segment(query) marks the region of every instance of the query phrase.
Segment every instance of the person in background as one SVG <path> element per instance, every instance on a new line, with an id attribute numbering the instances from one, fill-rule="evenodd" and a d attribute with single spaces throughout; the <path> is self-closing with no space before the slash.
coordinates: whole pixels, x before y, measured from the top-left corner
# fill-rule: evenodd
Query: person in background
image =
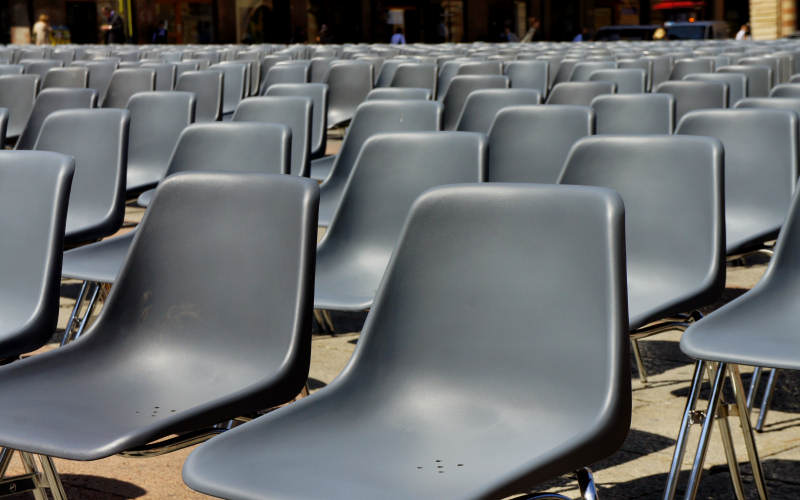
<path id="1" fill-rule="evenodd" d="M 588 32 L 587 28 L 583 27 L 582 29 L 581 27 L 581 32 L 576 35 L 573 39 L 572 41 L 575 42 L 581 42 L 589 40 Z"/>
<path id="2" fill-rule="evenodd" d="M 316 38 L 316 42 L 321 44 L 332 43 L 332 37 L 329 30 L 328 25 L 323 23 L 319 29 L 318 34 Z"/>
<path id="3" fill-rule="evenodd" d="M 394 29 L 394 33 L 391 38 L 391 44 L 396 45 L 406 45 L 406 40 L 403 31 L 402 27 L 398 26 Z"/>
<path id="4" fill-rule="evenodd" d="M 511 30 L 510 21 L 507 21 L 504 26 L 504 31 L 501 37 L 501 41 L 508 42 L 519 42 L 518 36 Z"/>
<path id="5" fill-rule="evenodd" d="M 541 40 L 540 25 L 539 20 L 535 17 L 529 17 L 529 28 L 528 30 L 520 42 L 530 42 L 537 41 Z"/>
<path id="6" fill-rule="evenodd" d="M 121 16 L 107 5 L 103 7 L 103 14 L 106 18 L 107 24 L 102 25 L 101 29 L 105 34 L 106 44 L 125 43 L 124 22 Z"/>
<path id="7" fill-rule="evenodd" d="M 750 30 L 749 25 L 750 24 L 746 23 L 741 26 L 740 30 L 736 33 L 735 38 L 738 41 L 750 39 Z"/>
<path id="8" fill-rule="evenodd" d="M 159 24 L 154 31 L 152 39 L 152 43 L 158 44 L 162 44 L 167 43 L 168 39 L 168 20 L 162 20 Z"/>
<path id="9" fill-rule="evenodd" d="M 45 45 L 50 43 L 50 34 L 52 30 L 48 22 L 48 16 L 42 12 L 39 17 L 37 22 L 33 25 L 32 30 L 35 45 Z"/>

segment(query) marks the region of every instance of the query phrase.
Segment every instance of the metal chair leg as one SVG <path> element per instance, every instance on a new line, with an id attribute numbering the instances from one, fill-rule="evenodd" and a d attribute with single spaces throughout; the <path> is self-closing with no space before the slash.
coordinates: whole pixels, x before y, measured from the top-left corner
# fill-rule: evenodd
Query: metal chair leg
<path id="1" fill-rule="evenodd" d="M 774 394 L 775 387 L 778 370 L 773 368 L 770 373 L 765 390 L 761 405 L 758 419 L 755 428 L 756 432 L 762 432 L 764 423 Z"/>
<path id="2" fill-rule="evenodd" d="M 332 333 L 328 329 L 327 325 L 322 315 L 322 311 L 314 308 L 313 312 L 315 320 L 320 329 L 321 333 Z"/>
<path id="3" fill-rule="evenodd" d="M 722 402 L 719 407 L 718 416 L 720 434 L 730 474 L 732 486 L 734 490 L 735 495 L 738 500 L 745 500 L 744 489 L 736 455 L 728 418 L 729 414 L 728 405 Z M 709 381 L 713 381 L 713 373 L 710 365 L 707 371 Z"/>
<path id="4" fill-rule="evenodd" d="M 637 339 L 631 339 L 631 345 L 640 379 L 643 384 L 647 384 L 647 374 L 644 365 L 640 350 L 639 343 Z"/>
<path id="5" fill-rule="evenodd" d="M 687 500 L 694 500 L 698 490 L 704 462 L 713 425 L 718 409 L 727 366 L 726 363 L 718 363 L 715 374 L 705 418 L 703 419 L 703 423 L 697 450 L 695 456 L 684 498 Z"/>
<path id="6" fill-rule="evenodd" d="M 32 477 L 34 487 L 31 492 L 36 500 L 48 500 L 42 479 L 36 467 L 35 461 L 31 453 L 24 452 L 20 452 L 20 455 L 26 474 L 30 474 Z"/>
<path id="7" fill-rule="evenodd" d="M 675 496 L 678 479 L 685 452 L 690 427 L 696 414 L 695 408 L 703 380 L 703 375 L 705 364 L 701 359 L 695 362 L 695 369 L 689 396 L 688 396 L 683 416 L 677 438 L 663 498 L 665 500 L 673 500 Z"/>
<path id="8" fill-rule="evenodd" d="M 331 334 L 334 334 L 336 331 L 329 312 L 328 310 L 322 310 L 321 313 Z"/>
<path id="9" fill-rule="evenodd" d="M 766 500 L 768 496 L 763 468 L 757 452 L 754 435 L 746 405 L 745 394 L 744 388 L 737 365 L 730 365 L 728 369 L 733 385 L 741 425 L 748 456 L 750 461 L 754 479 L 761 500 Z M 774 375 L 776 370 L 772 370 Z M 774 376 L 771 374 L 770 379 Z"/>
<path id="10" fill-rule="evenodd" d="M 593 476 L 591 470 L 587 467 L 577 470 L 576 473 L 580 489 L 583 500 L 599 500 L 599 498 Z"/>
<path id="11" fill-rule="evenodd" d="M 39 456 L 43 473 L 47 481 L 53 500 L 67 500 L 67 496 L 59 475 L 55 467 L 53 460 L 50 456 L 41 455 Z"/>
<path id="12" fill-rule="evenodd" d="M 9 466 L 13 454 L 13 450 L 6 448 L 2 448 L 0 451 L 0 480 L 4 477 Z"/>
<path id="13" fill-rule="evenodd" d="M 749 410 L 752 410 L 755 398 L 762 373 L 762 367 L 755 367 L 753 372 L 751 381 L 747 396 L 747 406 Z"/>
<path id="14" fill-rule="evenodd" d="M 76 340 L 81 336 L 87 325 L 98 299 L 102 285 L 99 283 L 93 283 L 94 286 L 91 297 L 89 300 L 86 311 L 74 336 L 74 340 Z"/>
<path id="15" fill-rule="evenodd" d="M 78 295 L 66 326 L 63 337 L 62 336 L 61 346 L 63 346 L 70 341 L 72 331 L 75 327 L 79 312 L 82 305 L 88 289 L 88 282 L 83 281 Z"/>

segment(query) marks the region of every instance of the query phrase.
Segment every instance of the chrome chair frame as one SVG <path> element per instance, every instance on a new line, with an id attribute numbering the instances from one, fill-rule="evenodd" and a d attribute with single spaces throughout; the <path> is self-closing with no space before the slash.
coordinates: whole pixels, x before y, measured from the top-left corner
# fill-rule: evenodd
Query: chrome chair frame
<path id="1" fill-rule="evenodd" d="M 647 375 L 642 356 L 640 351 L 639 340 L 646 338 L 659 333 L 675 330 L 683 332 L 693 323 L 700 320 L 704 316 L 696 310 L 689 313 L 680 314 L 674 317 L 665 318 L 651 323 L 631 332 L 630 333 L 631 345 L 639 376 L 641 382 L 646 385 L 648 382 Z"/>
<path id="2" fill-rule="evenodd" d="M 67 498 L 62 482 L 51 457 L 43 455 L 38 455 L 41 466 L 41 471 L 37 467 L 34 454 L 20 451 L 20 457 L 25 473 L 21 475 L 7 477 L 6 473 L 15 450 L 0 448 L 0 498 L 25 492 L 31 492 L 35 500 L 48 500 L 47 490 L 49 490 L 53 500 L 66 500 Z"/>
<path id="3" fill-rule="evenodd" d="M 581 494 L 581 500 L 599 500 L 599 498 L 591 469 L 586 467 L 574 471 L 578 481 Z M 514 498 L 514 500 L 570 500 L 569 497 L 556 493 L 534 493 Z"/>

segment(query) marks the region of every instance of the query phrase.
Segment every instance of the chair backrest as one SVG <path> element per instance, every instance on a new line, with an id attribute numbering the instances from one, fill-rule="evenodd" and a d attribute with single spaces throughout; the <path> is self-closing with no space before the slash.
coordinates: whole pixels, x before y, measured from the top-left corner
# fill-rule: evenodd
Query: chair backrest
<path id="1" fill-rule="evenodd" d="M 329 128 L 339 125 L 353 118 L 356 109 L 366 98 L 373 85 L 373 69 L 370 64 L 356 60 L 337 62 L 332 65 L 328 74 L 329 96 L 327 123 Z"/>
<path id="2" fill-rule="evenodd" d="M 20 75 L 24 73 L 24 66 L 20 64 L 0 64 L 0 75 Z"/>
<path id="3" fill-rule="evenodd" d="M 672 80 L 682 80 L 687 75 L 694 73 L 707 73 L 715 71 L 715 65 L 713 60 L 705 58 L 686 58 L 675 61 L 669 79 Z"/>
<path id="4" fill-rule="evenodd" d="M 378 88 L 390 86 L 398 67 L 402 64 L 410 64 L 409 60 L 397 58 L 399 59 L 388 59 L 384 61 L 378 73 L 375 77 L 375 83 L 374 87 Z"/>
<path id="5" fill-rule="evenodd" d="M 61 48 L 53 50 L 53 51 L 50 57 L 53 59 L 60 60 L 64 65 L 68 65 L 75 59 L 76 51 L 74 48 Z"/>
<path id="6" fill-rule="evenodd" d="M 165 174 L 173 151 L 181 133 L 187 126 L 194 122 L 196 99 L 194 93 L 178 91 L 155 91 L 134 94 L 129 100 L 127 108 L 131 118 L 128 153 L 128 162 L 126 188 L 130 193 L 153 187 Z"/>
<path id="7" fill-rule="evenodd" d="M 350 176 L 340 204 L 318 249 L 317 269 L 360 269 L 358 283 L 350 283 L 354 289 L 361 289 L 364 297 L 373 297 L 395 246 L 411 206 L 416 198 L 430 188 L 446 184 L 483 182 L 486 178 L 486 162 L 487 146 L 485 136 L 473 133 L 449 132 L 405 132 L 373 135 L 365 142 Z"/>
<path id="8" fill-rule="evenodd" d="M 663 82 L 669 80 L 672 69 L 672 61 L 670 55 L 648 55 L 641 58 L 652 62 L 653 67 L 652 80 L 650 85 L 651 89 L 656 87 Z"/>
<path id="9" fill-rule="evenodd" d="M 546 106 L 518 106 L 502 109 L 497 114 L 489 134 L 489 182 L 518 182 L 553 183 L 557 181 L 572 145 L 579 139 L 594 133 L 595 123 L 594 113 L 589 107 L 568 105 L 550 105 Z"/>
<path id="10" fill-rule="evenodd" d="M 215 71 L 187 71 L 178 78 L 176 85 L 175 90 L 191 92 L 195 93 L 196 99 L 196 106 L 195 121 L 200 122 L 218 121 L 221 118 L 223 101 L 224 73 Z"/>
<path id="11" fill-rule="evenodd" d="M 74 160 L 66 155 L 44 152 L 22 152 L 0 151 L 0 211 L 7 215 L 0 219 L 0 230 L 4 235 L 0 242 L 0 274 L 3 278 L 0 287 L 0 360 L 7 360 L 39 348 L 49 340 L 55 330 L 58 316 L 61 269 L 65 223 L 71 183 L 74 171 Z"/>
<path id="12" fill-rule="evenodd" d="M 0 149 L 3 149 L 6 143 L 6 137 L 8 126 L 9 118 L 9 114 L 8 109 L 4 108 L 0 108 Z"/>
<path id="13" fill-rule="evenodd" d="M 260 93 L 264 96 L 271 86 L 276 84 L 297 83 L 305 83 L 309 81 L 308 75 L 309 71 L 309 66 L 302 64 L 276 64 L 270 68 L 265 77 Z"/>
<path id="14" fill-rule="evenodd" d="M 469 94 L 475 90 L 482 89 L 503 89 L 508 88 L 509 81 L 507 77 L 499 75 L 460 75 L 452 78 L 448 87 L 447 92 L 441 99 L 444 106 L 443 125 L 443 130 L 455 130 Z"/>
<path id="15" fill-rule="evenodd" d="M 537 90 L 542 97 L 546 96 L 549 85 L 549 65 L 548 61 L 538 60 L 528 60 L 526 61 L 513 61 L 505 65 L 504 69 L 505 73 L 509 80 L 511 88 L 525 88 Z"/>
<path id="16" fill-rule="evenodd" d="M 647 134 L 671 134 L 674 129 L 674 117 L 675 103 L 671 94 L 652 94 L 602 95 L 593 99 L 591 106 L 596 116 L 596 134 L 604 134 L 634 135 Z"/>
<path id="17" fill-rule="evenodd" d="M 114 71 L 111 79 L 105 99 L 102 105 L 105 108 L 125 108 L 131 96 L 136 93 L 155 90 L 155 71 L 152 69 L 138 68 L 120 69 Z"/>
<path id="18" fill-rule="evenodd" d="M 245 97 L 249 82 L 247 73 L 249 66 L 244 63 L 219 63 L 209 66 L 209 70 L 219 72 L 223 74 L 223 92 L 222 115 L 232 114 L 235 110 L 239 102 Z"/>
<path id="19" fill-rule="evenodd" d="M 436 89 L 437 79 L 437 67 L 435 63 L 411 63 L 405 62 L 398 65 L 390 82 L 390 87 L 413 88 L 425 88 L 433 95 Z"/>
<path id="20" fill-rule="evenodd" d="M 647 74 L 645 70 L 641 69 L 630 68 L 628 69 L 609 69 L 593 71 L 589 76 L 589 81 L 609 81 L 614 82 L 617 86 L 617 94 L 640 94 L 645 92 L 646 88 Z"/>
<path id="21" fill-rule="evenodd" d="M 344 191 L 345 185 L 355 163 L 358 155 L 367 139 L 372 136 L 379 133 L 436 131 L 441 130 L 442 112 L 442 107 L 440 103 L 432 101 L 368 101 L 359 106 L 343 140 L 341 148 L 334 161 L 330 176 L 325 182 L 325 189 L 340 194 Z"/>
<path id="22" fill-rule="evenodd" d="M 777 98 L 745 98 L 736 103 L 735 108 L 756 108 L 779 109 L 794 111 L 800 115 L 800 97 L 779 97 Z"/>
<path id="23" fill-rule="evenodd" d="M 374 100 L 431 100 L 431 90 L 424 88 L 419 88 L 403 87 L 399 88 L 391 87 L 383 87 L 379 88 L 376 88 L 370 91 L 365 100 L 365 101 Z"/>
<path id="24" fill-rule="evenodd" d="M 662 83 L 655 88 L 653 92 L 671 94 L 675 100 L 675 119 L 677 123 L 688 112 L 695 110 L 714 108 L 726 108 L 728 101 L 728 89 L 726 83 L 715 81 L 702 81 L 675 80 Z"/>
<path id="25" fill-rule="evenodd" d="M 63 62 L 59 60 L 41 59 L 24 59 L 19 62 L 24 68 L 24 74 L 33 74 L 38 76 L 41 81 L 49 69 L 63 67 Z"/>
<path id="26" fill-rule="evenodd" d="M 189 61 L 181 61 L 179 62 L 173 62 L 175 69 L 175 80 L 176 84 L 179 77 L 184 73 L 190 71 L 196 71 L 199 69 L 199 65 L 197 62 Z"/>
<path id="27" fill-rule="evenodd" d="M 729 73 L 717 72 L 715 73 L 695 73 L 687 75 L 682 79 L 692 81 L 714 81 L 721 82 L 727 85 L 728 89 L 728 103 L 727 107 L 733 107 L 735 103 L 747 96 L 748 90 L 748 81 L 746 75 L 738 73 Z"/>
<path id="28" fill-rule="evenodd" d="M 488 133 L 497 114 L 501 109 L 511 106 L 536 105 L 541 103 L 541 96 L 538 91 L 531 89 L 478 89 L 469 94 L 463 107 L 456 129 L 460 131 L 466 131 Z"/>
<path id="29" fill-rule="evenodd" d="M 127 259 L 96 323 L 81 341 L 86 348 L 124 344 L 126 348 L 110 350 L 122 356 L 111 362 L 135 365 L 148 362 L 165 343 L 185 346 L 187 365 L 168 367 L 173 373 L 182 372 L 189 378 L 196 367 L 193 361 L 211 354 L 218 362 L 203 369 L 220 371 L 202 390 L 225 396 L 223 401 L 186 410 L 194 424 L 206 425 L 263 403 L 266 390 L 272 396 L 276 389 L 283 396 L 299 391 L 307 379 L 310 357 L 311 325 L 318 189 L 311 180 L 279 175 L 216 173 L 179 174 L 163 181 L 133 240 Z M 204 223 L 198 228 L 186 222 L 203 212 Z"/>
<path id="30" fill-rule="evenodd" d="M 779 84 L 772 88 L 770 92 L 769 97 L 781 98 L 788 97 L 793 98 L 800 97 L 800 84 L 792 83 L 782 83 L 784 84 Z"/>
<path id="31" fill-rule="evenodd" d="M 327 117 L 328 95 L 328 85 L 320 83 L 306 84 L 302 83 L 300 84 L 276 84 L 267 89 L 266 96 L 290 96 L 307 97 L 311 98 L 313 103 L 312 112 L 311 137 L 311 159 L 325 155 L 326 143 Z"/>
<path id="32" fill-rule="evenodd" d="M 27 123 L 16 144 L 14 149 L 23 150 L 29 150 L 34 148 L 37 139 L 42 125 L 45 120 L 52 112 L 67 109 L 89 109 L 97 106 L 97 93 L 94 89 L 82 88 L 52 88 L 42 90 L 38 95 Z"/>
<path id="33" fill-rule="evenodd" d="M 748 92 L 747 97 L 767 97 L 771 88 L 771 69 L 764 66 L 740 65 L 729 65 L 717 69 L 717 72 L 724 73 L 740 73 L 746 76 L 748 80 Z"/>
<path id="34" fill-rule="evenodd" d="M 53 88 L 88 88 L 88 68 L 79 66 L 72 66 L 61 68 L 53 68 L 47 71 L 42 82 L 42 89 Z"/>
<path id="35" fill-rule="evenodd" d="M 725 195 L 728 253 L 737 253 L 763 243 L 764 238 L 774 238 L 788 210 L 797 181 L 800 156 L 798 149 L 798 139 L 800 132 L 797 113 L 785 110 L 765 109 L 736 109 L 732 110 L 706 110 L 693 112 L 687 115 L 679 122 L 676 133 L 690 135 L 703 135 L 717 138 L 723 143 L 725 150 Z"/>
<path id="36" fill-rule="evenodd" d="M 413 205 L 350 364 L 337 383 L 336 390 L 378 401 L 381 407 L 410 408 L 430 390 L 430 380 L 450 389 L 452 408 L 461 408 L 474 416 L 476 405 L 482 408 L 475 428 L 484 425 L 484 417 L 493 420 L 511 418 L 503 425 L 515 426 L 555 407 L 561 416 L 571 415 L 562 437 L 586 464 L 615 451 L 626 437 L 630 417 L 631 399 L 625 280 L 623 208 L 618 196 L 606 190 L 568 186 L 472 185 L 438 187 L 421 196 Z M 515 470 L 514 480 L 538 482 L 550 461 Z M 482 484 L 473 496 L 502 497 L 512 494 L 504 474 L 502 484 Z M 542 438 L 523 432 L 509 436 L 523 449 L 532 447 Z M 471 424 L 463 429 L 465 437 L 474 431 Z"/>
<path id="37" fill-rule="evenodd" d="M 112 234 L 118 230 L 123 221 L 125 206 L 125 188 L 130 115 L 127 110 L 113 109 L 71 109 L 53 112 L 44 120 L 35 146 L 36 150 L 57 152 L 73 156 L 75 160 L 75 174 L 72 184 L 66 223 L 65 243 L 71 244 L 95 240 Z"/>
<path id="38" fill-rule="evenodd" d="M 589 106 L 594 98 L 599 95 L 616 93 L 616 83 L 604 81 L 591 81 L 587 82 L 569 82 L 557 83 L 552 89 L 547 99 L 546 104 Z"/>
<path id="39" fill-rule="evenodd" d="M 176 80 L 176 65 L 169 63 L 142 63 L 140 67 L 145 68 L 153 69 L 155 73 L 155 90 L 160 91 L 168 91 L 173 90 Z"/>
<path id="40" fill-rule="evenodd" d="M 643 69 L 646 73 L 646 91 L 650 91 L 652 89 L 653 73 L 653 62 L 654 61 L 642 58 L 635 59 L 621 59 L 617 61 L 617 67 L 620 69 Z"/>
<path id="41" fill-rule="evenodd" d="M 0 76 L 0 107 L 8 109 L 9 119 L 7 133 L 7 138 L 17 138 L 23 131 L 27 123 L 32 111 L 38 90 L 39 78 L 35 75 L 24 75 L 4 75 Z"/>
<path id="42" fill-rule="evenodd" d="M 330 64 L 335 59 L 332 57 L 313 57 L 311 61 L 309 68 L 308 81 L 311 83 L 323 83 L 326 81 L 328 72 L 330 68 Z"/>
<path id="43" fill-rule="evenodd" d="M 574 82 L 582 82 L 589 81 L 591 74 L 595 71 L 603 69 L 616 69 L 616 62 L 606 61 L 585 61 L 577 63 L 574 65 L 570 74 L 569 81 Z"/>
<path id="44" fill-rule="evenodd" d="M 290 174 L 307 177 L 310 169 L 310 152 L 311 128 L 313 101 L 310 97 L 288 96 L 264 96 L 247 98 L 240 102 L 233 116 L 233 122 L 249 122 L 272 123 L 284 125 L 291 131 L 291 161 Z"/>
<path id="45" fill-rule="evenodd" d="M 73 61 L 72 66 L 84 66 L 89 70 L 88 83 L 88 87 L 97 90 L 98 94 L 98 102 L 101 103 L 105 100 L 112 77 L 118 66 L 118 62 L 114 61 Z"/>
<path id="46" fill-rule="evenodd" d="M 704 137 L 647 136 L 598 136 L 579 140 L 570 153 L 559 182 L 563 184 L 598 186 L 613 189 L 621 196 L 625 206 L 625 235 L 631 328 L 635 329 L 649 322 L 700 304 L 706 305 L 720 298 L 725 282 L 725 212 L 723 178 L 723 146 L 716 139 Z M 643 282 L 649 286 L 654 282 L 664 283 L 665 288 L 675 290 L 675 296 L 658 298 L 667 302 L 663 304 L 651 304 L 641 292 Z"/>
<path id="47" fill-rule="evenodd" d="M 778 60 L 769 57 L 761 56 L 756 56 L 754 57 L 748 57 L 742 58 L 737 61 L 737 65 L 750 66 L 762 66 L 770 69 L 770 78 L 769 83 L 771 87 L 778 83 L 779 75 L 779 65 Z"/>
<path id="48" fill-rule="evenodd" d="M 286 174 L 290 173 L 291 133 L 287 126 L 271 123 L 225 122 L 227 123 L 206 123 L 190 125 L 183 130 L 172 154 L 166 176 L 185 171 L 277 174 Z"/>

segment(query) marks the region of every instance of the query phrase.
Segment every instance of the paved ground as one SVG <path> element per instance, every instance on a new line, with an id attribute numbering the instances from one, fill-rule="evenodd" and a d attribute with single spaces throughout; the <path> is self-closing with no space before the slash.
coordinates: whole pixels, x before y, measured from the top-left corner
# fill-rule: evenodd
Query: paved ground
<path id="1" fill-rule="evenodd" d="M 603 499 L 642 499 L 659 498 L 662 493 L 676 435 L 692 373 L 692 364 L 678 349 L 679 332 L 667 332 L 642 342 L 643 355 L 650 374 L 650 383 L 646 388 L 635 378 L 633 385 L 633 418 L 629 437 L 619 452 L 593 466 Z M 55 461 L 71 498 L 80 499 L 178 499 L 203 497 L 184 486 L 181 480 L 181 466 L 192 448 L 160 457 L 145 459 L 114 457 L 93 462 Z M 772 499 L 800 499 L 800 375 L 783 373 L 781 377 L 765 430 L 756 437 L 768 479 Z M 358 339 L 358 333 L 343 333 L 336 336 L 315 335 L 312 347 L 310 386 L 313 392 L 333 380 L 350 358 Z M 719 499 L 734 498 L 722 448 L 715 429 L 698 498 Z M 766 266 L 763 261 L 755 261 L 746 266 L 728 268 L 726 300 L 738 296 L 758 281 Z M 734 439 L 750 497 L 755 496 L 738 425 L 732 420 Z M 77 294 L 77 282 L 64 282 L 59 327 L 64 328 L 72 303 L 69 297 Z M 357 315 L 334 315 L 334 323 L 341 332 L 357 332 L 364 317 Z M 567 477 L 539 487 L 577 498 L 576 484 Z M 689 446 L 681 485 L 685 480 L 698 430 L 696 425 Z M 130 207 L 126 219 L 132 222 L 141 218 L 142 210 Z M 19 463 L 14 460 L 10 473 L 22 472 Z M 744 370 L 745 384 L 749 379 L 749 370 Z M 704 408 L 706 402 L 700 401 L 697 407 Z"/>

